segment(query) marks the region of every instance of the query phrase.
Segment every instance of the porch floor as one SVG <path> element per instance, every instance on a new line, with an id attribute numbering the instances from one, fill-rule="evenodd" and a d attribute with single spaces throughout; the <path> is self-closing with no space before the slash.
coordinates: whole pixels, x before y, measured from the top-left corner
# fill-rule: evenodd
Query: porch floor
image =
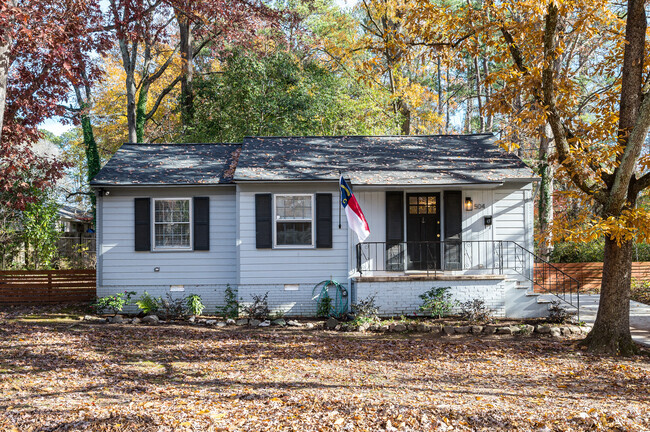
<path id="1" fill-rule="evenodd" d="M 461 275 L 445 274 L 429 274 L 416 273 L 412 274 L 379 275 L 375 276 L 358 276 L 354 278 L 355 282 L 391 282 L 414 281 L 455 281 L 478 280 L 502 280 L 506 279 L 507 275 L 483 274 L 465 274 Z"/>

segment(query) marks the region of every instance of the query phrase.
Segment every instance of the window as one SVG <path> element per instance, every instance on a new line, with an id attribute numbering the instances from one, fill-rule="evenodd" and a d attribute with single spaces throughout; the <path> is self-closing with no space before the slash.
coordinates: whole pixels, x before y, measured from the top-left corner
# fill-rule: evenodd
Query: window
<path id="1" fill-rule="evenodd" d="M 156 199 L 154 202 L 154 222 L 153 226 L 154 234 L 154 249 L 191 249 L 191 199 Z"/>
<path id="2" fill-rule="evenodd" d="M 276 246 L 313 246 L 313 195 L 275 195 L 275 234 Z"/>

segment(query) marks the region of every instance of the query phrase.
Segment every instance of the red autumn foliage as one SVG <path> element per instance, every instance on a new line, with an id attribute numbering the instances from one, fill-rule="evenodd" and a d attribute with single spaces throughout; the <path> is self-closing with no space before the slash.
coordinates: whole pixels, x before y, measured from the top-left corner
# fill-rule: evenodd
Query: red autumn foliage
<path id="1" fill-rule="evenodd" d="M 0 147 L 0 205 L 20 209 L 33 200 L 34 191 L 49 188 L 62 174 L 63 163 L 36 155 L 29 147 L 41 137 L 37 127 L 43 120 L 65 113 L 63 103 L 69 93 L 71 83 L 83 80 L 78 65 L 90 63 L 92 53 L 103 50 L 108 44 L 101 27 L 101 13 L 98 1 L 76 0 L 66 0 L 62 2 L 53 2 L 42 0 L 11 0 L 0 5 L 0 45 L 7 48 L 6 55 L 0 63 L 0 76 L 6 76 L 6 98 L 4 109 Z M 91 70 L 88 79 L 95 79 L 100 71 L 96 68 Z"/>

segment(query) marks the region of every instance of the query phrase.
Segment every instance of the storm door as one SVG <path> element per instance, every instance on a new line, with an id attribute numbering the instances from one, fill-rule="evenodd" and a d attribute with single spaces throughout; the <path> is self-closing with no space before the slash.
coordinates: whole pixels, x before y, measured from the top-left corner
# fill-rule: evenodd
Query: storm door
<path id="1" fill-rule="evenodd" d="M 419 193 L 415 194 L 407 194 L 407 270 L 427 270 L 440 269 L 441 260 L 440 227 L 440 193 Z"/>

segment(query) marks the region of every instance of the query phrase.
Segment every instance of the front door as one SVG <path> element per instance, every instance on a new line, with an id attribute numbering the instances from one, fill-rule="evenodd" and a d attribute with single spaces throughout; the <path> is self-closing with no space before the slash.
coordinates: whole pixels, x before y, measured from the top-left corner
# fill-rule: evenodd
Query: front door
<path id="1" fill-rule="evenodd" d="M 407 270 L 425 270 L 440 269 L 440 193 L 418 193 L 416 194 L 407 194 Z"/>

